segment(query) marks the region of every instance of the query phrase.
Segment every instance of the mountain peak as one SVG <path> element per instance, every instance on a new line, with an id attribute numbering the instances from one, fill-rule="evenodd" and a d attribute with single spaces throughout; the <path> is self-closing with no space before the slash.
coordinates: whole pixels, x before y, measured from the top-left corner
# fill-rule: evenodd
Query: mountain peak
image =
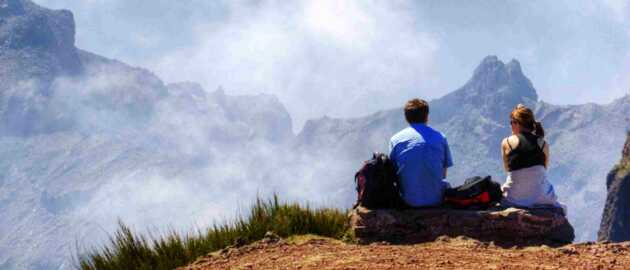
<path id="1" fill-rule="evenodd" d="M 502 61 L 500 61 L 498 57 L 494 55 L 489 55 L 485 57 L 484 57 L 481 62 L 478 66 L 476 72 L 475 70 L 475 74 L 480 68 L 486 68 L 500 65 L 504 65 Z"/>
<path id="2" fill-rule="evenodd" d="M 481 62 L 475 70 L 472 77 L 463 88 L 470 94 L 490 95 L 494 95 L 500 92 L 510 92 L 503 94 L 508 94 L 514 98 L 522 98 L 536 102 L 538 99 L 537 93 L 529 79 L 523 74 L 521 66 L 518 60 L 512 59 L 507 65 L 496 56 L 486 56 Z"/>
<path id="3" fill-rule="evenodd" d="M 74 74 L 81 70 L 80 63 L 75 45 L 75 26 L 73 14 L 67 10 L 53 10 L 42 7 L 29 0 L 0 0 L 0 55 L 15 59 L 15 61 L 27 61 L 26 57 L 19 57 L 26 52 L 32 59 L 37 59 L 38 63 L 23 63 L 24 66 L 41 66 L 43 61 L 50 60 L 50 65 L 59 68 L 58 72 L 49 70 L 45 72 L 54 74 L 65 73 Z"/>
<path id="4" fill-rule="evenodd" d="M 498 85 L 506 83 L 512 80 L 528 80 L 523 73 L 519 61 L 513 58 L 507 65 L 496 56 L 492 55 L 484 58 L 475 70 L 471 81 L 481 81 L 485 82 L 487 86 Z"/>
<path id="5" fill-rule="evenodd" d="M 506 66 L 508 73 L 509 74 L 514 77 L 520 76 L 524 77 L 524 75 L 522 71 L 521 66 L 519 61 L 515 59 L 512 59 Z"/>
<path id="6" fill-rule="evenodd" d="M 74 47 L 75 25 L 72 12 L 65 10 L 53 10 L 42 7 L 28 0 L 0 0 L 0 42 L 0 46 L 9 49 L 38 48 L 63 48 Z"/>
<path id="7" fill-rule="evenodd" d="M 437 103 L 449 104 L 453 106 L 469 106 L 471 111 L 477 111 L 491 119 L 499 120 L 503 120 L 516 105 L 520 103 L 532 107 L 538 102 L 538 96 L 530 80 L 523 74 L 521 66 L 517 60 L 513 59 L 506 64 L 496 56 L 491 55 L 484 58 L 474 71 L 472 78 L 462 87 L 438 100 Z M 443 120 L 447 119 L 456 112 L 448 111 L 438 112 L 434 113 L 434 118 Z"/>

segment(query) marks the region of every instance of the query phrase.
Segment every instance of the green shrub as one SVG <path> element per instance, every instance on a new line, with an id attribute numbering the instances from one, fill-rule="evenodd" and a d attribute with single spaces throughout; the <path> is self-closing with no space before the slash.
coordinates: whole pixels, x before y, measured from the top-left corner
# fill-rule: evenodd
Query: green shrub
<path id="1" fill-rule="evenodd" d="M 283 237 L 288 237 L 293 235 L 312 234 L 339 239 L 343 237 L 347 230 L 347 213 L 336 209 L 314 209 L 294 203 L 290 204 L 279 202 L 278 197 L 274 196 L 272 200 L 265 201 L 258 199 L 252 207 L 248 216 L 239 218 L 232 222 L 222 225 L 216 225 L 206 231 L 193 234 L 181 235 L 173 230 L 161 237 L 154 238 L 136 234 L 127 226 L 123 222 L 119 222 L 119 229 L 110 239 L 110 243 L 103 247 L 78 256 L 78 263 L 77 268 L 87 270 L 97 269 L 102 270 L 117 269 L 172 269 L 189 264 L 199 257 L 226 247 L 232 244 L 237 240 L 249 243 L 262 239 L 267 231 L 271 231 Z"/>
<path id="2" fill-rule="evenodd" d="M 630 175 L 630 159 L 626 158 L 624 158 L 619 164 L 616 168 L 617 172 L 617 177 L 622 178 L 626 177 L 629 173 Z"/>

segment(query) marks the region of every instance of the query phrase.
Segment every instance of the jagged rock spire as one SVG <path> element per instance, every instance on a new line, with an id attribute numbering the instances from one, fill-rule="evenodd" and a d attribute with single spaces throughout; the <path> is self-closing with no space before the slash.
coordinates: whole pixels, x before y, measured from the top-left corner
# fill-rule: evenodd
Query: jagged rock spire
<path id="1" fill-rule="evenodd" d="M 458 111 L 467 112 L 477 112 L 486 118 L 495 120 L 499 122 L 504 121 L 507 115 L 517 104 L 521 103 L 531 107 L 535 106 L 538 100 L 538 96 L 531 82 L 523 73 L 520 63 L 514 59 L 506 64 L 500 60 L 497 56 L 487 56 L 481 62 L 474 71 L 471 79 L 463 86 L 457 90 L 433 102 L 435 104 L 442 103 L 439 107 L 448 108 L 458 106 L 466 106 L 466 108 Z M 457 114 L 457 111 L 447 110 L 442 111 L 438 110 L 432 112 L 434 120 L 445 121 Z"/>
<path id="2" fill-rule="evenodd" d="M 486 56 L 475 70 L 472 77 L 463 88 L 484 95 L 488 94 L 492 95 L 508 87 L 512 94 L 517 96 L 535 101 L 538 99 L 537 93 L 529 79 L 523 74 L 520 63 L 516 59 L 512 59 L 507 65 L 495 56 Z"/>

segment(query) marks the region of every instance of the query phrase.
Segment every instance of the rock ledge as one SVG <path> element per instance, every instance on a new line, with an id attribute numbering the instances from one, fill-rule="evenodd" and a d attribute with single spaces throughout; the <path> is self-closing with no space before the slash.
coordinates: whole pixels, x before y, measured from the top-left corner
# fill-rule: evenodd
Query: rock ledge
<path id="1" fill-rule="evenodd" d="M 417 243 L 431 241 L 443 235 L 454 237 L 459 236 L 464 236 L 484 241 L 492 241 L 498 245 L 510 246 L 545 245 L 556 246 L 571 243 L 574 239 L 574 230 L 565 217 L 557 211 L 546 209 L 526 209 L 509 208 L 504 210 L 490 211 L 480 211 L 445 209 L 439 208 L 429 209 L 395 210 L 388 209 L 370 210 L 363 207 L 358 207 L 350 212 L 350 228 L 359 243 L 367 243 L 384 241 L 394 243 Z"/>

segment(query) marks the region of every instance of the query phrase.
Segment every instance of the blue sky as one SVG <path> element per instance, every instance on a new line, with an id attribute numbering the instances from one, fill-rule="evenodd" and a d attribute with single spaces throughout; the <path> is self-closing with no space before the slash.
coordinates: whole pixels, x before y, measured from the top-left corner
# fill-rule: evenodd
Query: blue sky
<path id="1" fill-rule="evenodd" d="M 401 105 L 408 97 L 437 98 L 463 85 L 482 58 L 488 55 L 496 55 L 505 62 L 515 57 L 521 62 L 524 72 L 533 82 L 542 100 L 556 104 L 607 103 L 630 92 L 630 1 L 620 0 L 590 1 L 377 1 L 312 1 L 98 0 L 34 0 L 39 4 L 52 8 L 64 8 L 73 11 L 77 24 L 77 47 L 152 70 L 167 82 L 188 80 L 200 82 L 209 92 L 222 85 L 228 93 L 245 94 L 262 92 L 275 94 L 285 103 L 299 127 L 306 119 L 324 116 L 356 116 Z"/>

